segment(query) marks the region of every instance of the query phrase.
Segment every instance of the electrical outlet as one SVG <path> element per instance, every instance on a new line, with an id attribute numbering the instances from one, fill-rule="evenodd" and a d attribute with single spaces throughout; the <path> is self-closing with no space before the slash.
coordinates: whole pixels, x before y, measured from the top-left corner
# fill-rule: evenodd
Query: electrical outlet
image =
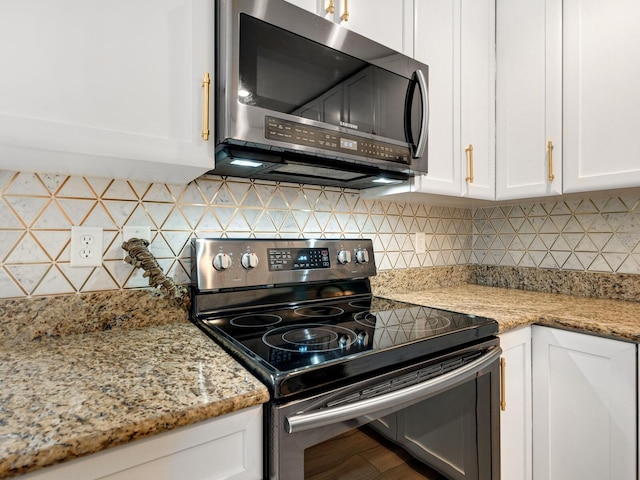
<path id="1" fill-rule="evenodd" d="M 415 253 L 418 254 L 422 254 L 426 253 L 426 234 L 423 232 L 419 232 L 415 233 Z"/>
<path id="2" fill-rule="evenodd" d="M 72 226 L 71 231 L 70 264 L 71 267 L 93 267 L 102 265 L 103 243 L 103 227 L 88 227 Z"/>
<path id="3" fill-rule="evenodd" d="M 131 239 L 132 238 L 137 238 L 147 240 L 150 244 L 151 240 L 151 231 L 150 226 L 123 226 L 122 235 L 122 243 Z M 124 250 L 123 259 L 129 254 Z"/>

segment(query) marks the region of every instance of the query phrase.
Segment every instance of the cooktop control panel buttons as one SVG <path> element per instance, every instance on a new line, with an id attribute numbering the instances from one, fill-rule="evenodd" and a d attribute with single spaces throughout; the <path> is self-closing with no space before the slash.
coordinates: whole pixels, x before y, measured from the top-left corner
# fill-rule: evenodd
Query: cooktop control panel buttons
<path id="1" fill-rule="evenodd" d="M 311 248 L 307 249 L 268 249 L 269 259 L 269 270 L 290 270 L 313 269 L 321 269 L 330 268 L 329 250 L 325 248 Z"/>

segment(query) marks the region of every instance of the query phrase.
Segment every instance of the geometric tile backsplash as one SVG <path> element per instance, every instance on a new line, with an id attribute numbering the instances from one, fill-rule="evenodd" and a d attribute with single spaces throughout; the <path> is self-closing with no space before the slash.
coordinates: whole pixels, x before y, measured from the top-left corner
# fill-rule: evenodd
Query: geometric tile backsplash
<path id="1" fill-rule="evenodd" d="M 473 213 L 473 244 L 472 263 L 490 265 L 533 267 L 582 271 L 640 274 L 640 195 L 636 193 L 600 198 L 588 198 L 475 209 Z"/>
<path id="2" fill-rule="evenodd" d="M 372 238 L 376 263 L 380 270 L 400 268 L 465 264 L 471 260 L 471 210 L 462 208 L 451 208 L 362 199 L 357 190 L 350 190 L 237 179 L 226 180 L 221 177 L 203 177 L 187 185 L 174 185 L 71 176 L 0 171 L 0 298 L 51 295 L 147 286 L 149 281 L 123 261 L 121 230 L 123 226 L 150 226 L 152 233 L 150 249 L 165 272 L 179 284 L 189 283 L 190 259 L 189 241 L 191 237 L 324 238 Z M 70 268 L 70 228 L 77 225 L 104 227 L 104 259 L 101 267 Z M 426 232 L 428 253 L 416 255 L 414 251 L 414 232 Z"/>
<path id="3" fill-rule="evenodd" d="M 205 176 L 187 185 L 176 185 L 0 170 L 0 298 L 23 297 L 97 291 L 146 286 L 148 281 L 122 260 L 122 226 L 150 226 L 152 233 L 151 251 L 165 272 L 178 283 L 188 284 L 190 265 L 189 241 L 193 237 L 372 238 L 374 245 L 376 264 L 380 270 L 467 264 L 510 265 L 592 271 L 640 273 L 640 195 L 632 196 L 469 209 L 361 198 L 357 190 Z M 103 226 L 103 262 L 101 267 L 69 268 L 71 226 Z M 427 239 L 427 254 L 415 254 L 414 234 L 425 231 Z"/>

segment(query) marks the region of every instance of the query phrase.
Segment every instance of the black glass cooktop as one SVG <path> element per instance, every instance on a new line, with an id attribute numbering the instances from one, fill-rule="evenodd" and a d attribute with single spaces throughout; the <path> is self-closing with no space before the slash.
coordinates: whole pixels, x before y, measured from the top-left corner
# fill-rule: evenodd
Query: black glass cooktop
<path id="1" fill-rule="evenodd" d="M 270 387 L 273 396 L 277 398 L 338 382 L 377 370 L 437 354 L 497 334 L 497 323 L 490 319 L 365 295 L 354 298 L 341 298 L 294 304 L 286 307 L 262 308 L 257 312 L 253 311 L 209 316 L 194 321 L 202 330 L 220 343 Z"/>

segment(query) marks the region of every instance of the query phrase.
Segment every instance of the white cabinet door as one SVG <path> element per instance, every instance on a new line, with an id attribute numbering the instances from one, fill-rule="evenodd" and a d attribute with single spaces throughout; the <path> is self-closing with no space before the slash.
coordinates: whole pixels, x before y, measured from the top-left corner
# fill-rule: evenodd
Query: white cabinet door
<path id="1" fill-rule="evenodd" d="M 532 400 L 531 377 L 532 373 L 531 362 L 531 327 L 524 327 L 504 333 L 499 335 L 501 347 L 503 351 L 501 362 L 503 383 L 501 393 L 501 478 L 507 480 L 532 480 Z"/>
<path id="2" fill-rule="evenodd" d="M 495 7 L 494 0 L 456 0 L 445 2 L 434 0 L 421 0 L 415 4 L 415 58 L 429 65 L 430 110 L 429 135 L 429 173 L 416 179 L 414 190 L 419 192 L 487 199 L 495 199 Z"/>
<path id="3" fill-rule="evenodd" d="M 461 0 L 461 36 L 460 73 L 461 145 L 458 157 L 464 166 L 462 170 L 463 183 L 462 192 L 465 197 L 495 200 L 495 0 Z"/>
<path id="4" fill-rule="evenodd" d="M 497 0 L 497 88 L 496 109 L 497 113 L 496 150 L 496 196 L 498 200 L 562 194 L 562 0 Z"/>
<path id="5" fill-rule="evenodd" d="M 582 480 L 586 479 L 619 480 L 636 480 L 636 455 L 637 449 L 636 424 L 637 420 L 636 379 L 636 344 L 550 328 L 534 326 L 532 331 L 533 353 L 533 438 L 534 468 L 536 480 Z"/>
<path id="6" fill-rule="evenodd" d="M 141 479 L 170 480 L 195 479 L 204 480 L 257 480 L 263 478 L 262 451 L 262 406 L 255 406 L 195 424 L 139 440 L 65 463 L 43 469 L 20 477 L 24 480 L 97 479 L 122 480 L 137 480 Z"/>
<path id="7" fill-rule="evenodd" d="M 565 192 L 588 191 L 615 188 L 640 186 L 640 164 L 637 153 L 637 137 L 640 130 L 640 96 L 638 92 L 638 81 L 640 77 L 640 3 L 636 0 L 616 0 L 605 2 L 597 0 L 564 0 L 563 41 L 563 59 L 564 171 L 563 188 Z"/>
<path id="8" fill-rule="evenodd" d="M 420 192 L 457 196 L 461 196 L 461 165 L 458 154 L 460 147 L 460 95 L 460 0 L 445 1 L 437 0 L 420 0 L 415 3 L 414 12 L 416 21 L 415 38 L 415 58 L 429 66 L 429 99 L 430 113 L 428 147 L 428 174 L 416 178 L 414 190 Z"/>
<path id="9" fill-rule="evenodd" d="M 214 149 L 213 140 L 203 141 L 203 108 L 213 113 L 213 101 L 204 106 L 203 78 L 206 72 L 214 75 L 214 3 L 206 0 L 115 0 L 108 2 L 93 0 L 5 0 L 0 3 L 0 54 L 3 72 L 0 79 L 0 168 L 7 169 L 186 183 L 213 167 Z"/>

